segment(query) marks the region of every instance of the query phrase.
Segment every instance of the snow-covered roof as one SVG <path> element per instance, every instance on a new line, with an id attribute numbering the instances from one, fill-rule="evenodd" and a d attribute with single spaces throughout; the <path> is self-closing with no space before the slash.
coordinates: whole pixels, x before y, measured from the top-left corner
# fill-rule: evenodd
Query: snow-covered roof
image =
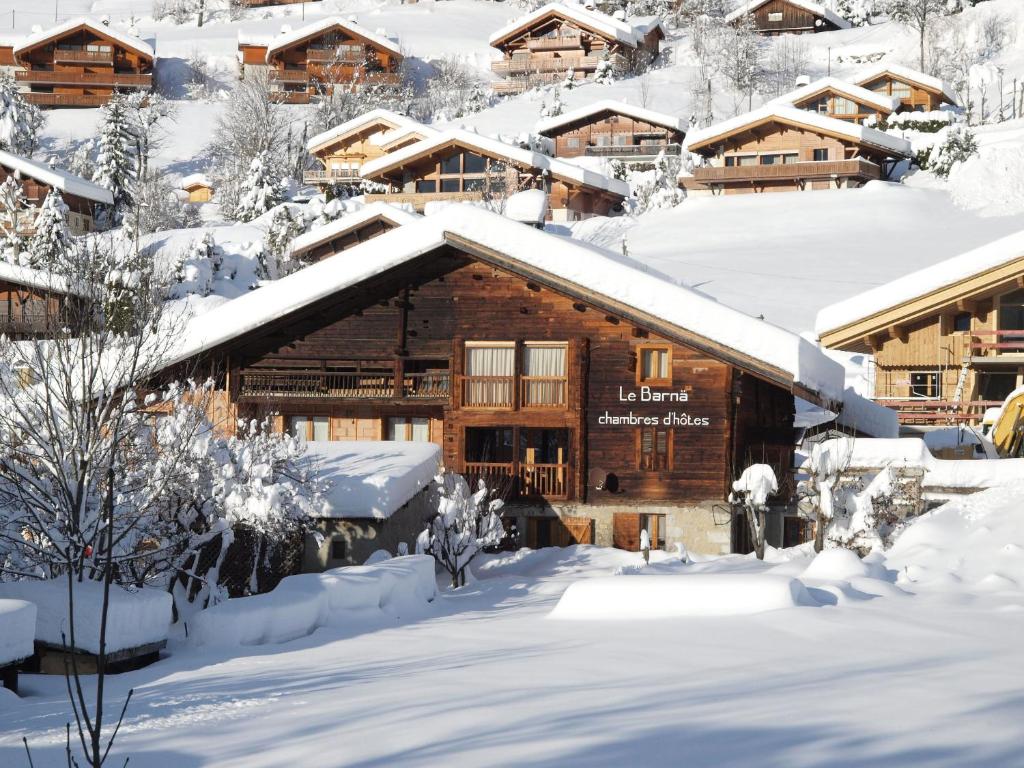
<path id="1" fill-rule="evenodd" d="M 841 29 L 851 28 L 851 23 L 846 19 L 823 5 L 809 0 L 784 0 L 791 5 L 800 8 L 825 19 Z M 726 22 L 734 21 L 764 5 L 771 0 L 748 0 L 725 17 Z"/>
<path id="2" fill-rule="evenodd" d="M 947 287 L 952 287 L 973 276 L 1015 261 L 1024 260 L 1024 230 L 1018 232 L 934 265 L 911 273 L 890 282 L 819 310 L 815 325 L 816 332 L 820 335 L 862 320 Z"/>
<path id="3" fill-rule="evenodd" d="M 0 166 L 19 173 L 62 192 L 106 204 L 113 204 L 113 197 L 109 190 L 62 169 L 50 166 L 0 149 Z"/>
<path id="4" fill-rule="evenodd" d="M 438 134 L 438 130 L 426 125 L 417 123 L 372 135 L 369 139 L 370 143 L 383 148 L 403 140 L 413 137 L 418 140 Z"/>
<path id="5" fill-rule="evenodd" d="M 614 100 L 601 100 L 584 107 L 553 117 L 542 119 L 537 122 L 535 128 L 536 133 L 542 134 L 572 123 L 606 111 L 627 116 L 634 119 L 661 126 L 675 130 L 685 132 L 686 124 L 682 118 L 662 113 Z"/>
<path id="6" fill-rule="evenodd" d="M 357 116 L 341 124 L 310 138 L 307 142 L 307 150 L 311 152 L 351 133 L 373 125 L 382 123 L 394 127 L 380 133 L 387 134 L 394 130 L 417 129 L 427 133 L 434 130 L 406 116 L 384 108 L 378 108 Z"/>
<path id="7" fill-rule="evenodd" d="M 330 17 L 319 21 L 309 24 L 279 35 L 269 42 L 267 53 L 267 61 L 276 52 L 309 38 L 330 30 L 338 28 L 354 36 L 361 37 L 379 48 L 385 49 L 398 56 L 402 55 L 401 48 L 395 41 L 364 27 L 353 20 L 336 17 Z"/>
<path id="8" fill-rule="evenodd" d="M 328 518 L 387 519 L 429 485 L 438 472 L 441 461 L 440 447 L 436 443 L 405 441 L 326 441 L 322 442 L 308 442 L 306 456 L 321 479 L 328 481 L 330 486 L 325 493 Z"/>
<path id="9" fill-rule="evenodd" d="M 690 345 L 704 346 L 721 357 L 737 360 L 737 364 L 832 400 L 842 398 L 845 371 L 811 342 L 766 321 L 760 320 L 578 243 L 511 220 L 473 206 L 453 205 L 411 224 L 391 230 L 347 251 L 349 257 L 323 260 L 191 319 L 181 336 L 178 348 L 161 363 L 165 367 L 218 347 L 305 307 L 454 242 L 472 243 L 562 285 L 584 291 L 590 301 L 628 308 L 664 333 L 673 333 Z"/>
<path id="10" fill-rule="evenodd" d="M 847 121 L 837 119 L 788 105 L 771 103 L 756 109 L 702 129 L 691 130 L 686 139 L 687 146 L 691 149 L 742 129 L 748 126 L 775 119 L 848 138 L 862 144 L 873 146 L 899 156 L 911 156 L 911 143 L 904 139 L 884 133 L 878 130 Z"/>
<path id="11" fill-rule="evenodd" d="M 64 22 L 31 35 L 23 39 L 14 49 L 15 56 L 24 51 L 29 50 L 49 40 L 84 26 L 97 34 L 108 37 L 123 45 L 151 58 L 155 57 L 155 52 L 152 46 L 142 39 L 117 30 L 110 26 L 84 16 L 70 19 Z"/>
<path id="12" fill-rule="evenodd" d="M 203 186 L 212 188 L 213 184 L 209 177 L 205 174 L 201 173 L 194 173 L 183 177 L 178 184 L 178 189 L 185 189 L 196 186 Z"/>
<path id="13" fill-rule="evenodd" d="M 808 84 L 795 89 L 767 102 L 771 104 L 792 105 L 825 91 L 833 91 L 860 103 L 891 113 L 897 109 L 900 103 L 900 98 L 877 93 L 834 77 L 823 77 Z"/>
<path id="14" fill-rule="evenodd" d="M 0 667 L 31 657 L 34 652 L 35 629 L 37 608 L 33 602 L 17 599 L 0 599 Z"/>
<path id="15" fill-rule="evenodd" d="M 12 264 L 0 258 L 0 279 L 5 281 L 51 293 L 82 296 L 87 296 L 88 292 L 80 286 L 63 276 L 23 266 Z"/>
<path id="16" fill-rule="evenodd" d="M 366 163 L 361 168 L 361 176 L 371 178 L 401 165 L 410 160 L 451 144 L 456 144 L 490 156 L 503 158 L 521 165 L 547 171 L 553 176 L 574 181 L 580 184 L 605 190 L 626 197 L 631 193 L 627 183 L 584 168 L 575 164 L 512 145 L 462 129 L 450 129 Z"/>
<path id="17" fill-rule="evenodd" d="M 289 249 L 292 254 L 299 253 L 354 229 L 377 218 L 383 218 L 398 227 L 419 220 L 420 216 L 384 202 L 374 202 L 354 212 L 346 214 L 331 222 L 298 236 L 291 241 Z"/>
<path id="18" fill-rule="evenodd" d="M 635 47 L 641 38 L 657 27 L 664 29 L 662 22 L 656 17 L 647 17 L 622 21 L 611 16 L 575 3 L 550 3 L 514 20 L 491 35 L 488 44 L 495 46 L 520 30 L 529 27 L 553 14 L 558 14 L 607 37 Z"/>
<path id="19" fill-rule="evenodd" d="M 856 85 L 863 86 L 887 74 L 891 75 L 900 80 L 909 82 L 936 93 L 940 93 L 950 104 L 959 105 L 959 100 L 952 86 L 943 80 L 902 65 L 882 62 L 859 71 L 855 81 Z"/>

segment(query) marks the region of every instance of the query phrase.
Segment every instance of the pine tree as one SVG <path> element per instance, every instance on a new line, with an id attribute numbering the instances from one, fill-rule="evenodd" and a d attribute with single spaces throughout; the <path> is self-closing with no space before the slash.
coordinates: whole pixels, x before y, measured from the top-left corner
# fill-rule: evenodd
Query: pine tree
<path id="1" fill-rule="evenodd" d="M 0 149 L 31 157 L 37 146 L 37 134 L 45 122 L 45 118 L 40 110 L 35 106 L 26 102 L 9 73 L 4 72 L 0 74 Z"/>
<path id="2" fill-rule="evenodd" d="M 25 225 L 31 215 L 27 208 L 27 200 L 23 192 L 22 185 L 18 174 L 10 174 L 0 186 L 0 248 L 11 248 L 17 256 L 21 249 L 22 242 L 20 233 L 25 229 Z"/>
<path id="3" fill-rule="evenodd" d="M 100 131 L 94 182 L 112 191 L 114 211 L 108 223 L 113 224 L 119 223 L 126 209 L 134 203 L 136 175 L 138 164 L 134 152 L 136 141 L 130 126 L 129 106 L 124 95 L 114 94 L 102 109 L 103 122 Z"/>
<path id="4" fill-rule="evenodd" d="M 30 267 L 53 268 L 61 263 L 71 244 L 71 236 L 68 229 L 68 208 L 58 190 L 51 189 L 44 201 L 35 220 L 34 232 L 29 240 L 27 248 Z"/>
<path id="5" fill-rule="evenodd" d="M 289 247 L 292 240 L 304 230 L 301 217 L 293 215 L 287 206 L 282 206 L 275 211 L 265 240 L 266 254 L 276 259 L 276 276 L 282 277 L 302 266 L 289 257 Z"/>
<path id="6" fill-rule="evenodd" d="M 281 202 L 283 197 L 280 182 L 274 178 L 272 166 L 266 152 L 261 152 L 251 161 L 248 173 L 241 185 L 238 203 L 235 208 L 234 217 L 241 221 L 252 221 L 270 210 Z"/>

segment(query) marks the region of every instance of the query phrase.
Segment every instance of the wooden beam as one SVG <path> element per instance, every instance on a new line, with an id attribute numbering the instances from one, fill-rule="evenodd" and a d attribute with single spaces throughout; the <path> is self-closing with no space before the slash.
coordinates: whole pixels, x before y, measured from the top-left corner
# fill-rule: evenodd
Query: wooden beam
<path id="1" fill-rule="evenodd" d="M 964 298 L 957 301 L 956 304 L 956 308 L 958 312 L 969 312 L 973 314 L 977 312 L 978 304 L 976 300 Z"/>
<path id="2" fill-rule="evenodd" d="M 889 338 L 905 343 L 908 341 L 908 335 L 905 326 L 897 325 L 892 325 L 887 328 L 887 331 Z"/>

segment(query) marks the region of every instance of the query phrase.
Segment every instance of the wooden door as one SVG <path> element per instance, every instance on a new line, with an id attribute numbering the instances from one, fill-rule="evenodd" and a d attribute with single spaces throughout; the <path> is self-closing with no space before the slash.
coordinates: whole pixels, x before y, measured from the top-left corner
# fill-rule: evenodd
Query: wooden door
<path id="1" fill-rule="evenodd" d="M 613 513 L 613 547 L 630 551 L 639 551 L 640 533 L 640 515 L 636 513 Z"/>

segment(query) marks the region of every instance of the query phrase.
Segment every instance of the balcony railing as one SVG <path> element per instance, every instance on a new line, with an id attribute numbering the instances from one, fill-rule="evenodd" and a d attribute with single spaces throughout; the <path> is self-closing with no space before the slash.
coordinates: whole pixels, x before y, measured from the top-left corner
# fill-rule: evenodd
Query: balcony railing
<path id="1" fill-rule="evenodd" d="M 1003 401 L 982 400 L 957 402 L 938 399 L 916 398 L 894 399 L 876 399 L 877 404 L 896 410 L 900 424 L 949 424 L 980 423 L 987 408 L 1001 406 Z"/>
<path id="2" fill-rule="evenodd" d="M 66 94 L 31 92 L 21 94 L 26 101 L 37 106 L 62 107 L 95 107 L 102 106 L 110 100 L 112 94 Z"/>
<path id="3" fill-rule="evenodd" d="M 399 387 L 396 391 L 394 375 L 385 372 L 345 373 L 306 370 L 268 371 L 250 369 L 240 372 L 240 396 L 261 399 L 281 398 L 383 400 L 401 398 L 424 399 L 448 399 L 450 375 L 445 371 L 405 374 Z"/>
<path id="4" fill-rule="evenodd" d="M 973 331 L 970 345 L 972 352 L 979 356 L 1011 354 L 1024 354 L 1024 330 L 1008 330 Z"/>
<path id="5" fill-rule="evenodd" d="M 527 41 L 527 46 L 530 51 L 544 51 L 574 49 L 582 49 L 582 39 L 580 35 L 566 35 L 531 39 Z"/>
<path id="6" fill-rule="evenodd" d="M 312 100 L 312 95 L 306 91 L 290 91 L 280 90 L 270 92 L 270 99 L 277 103 L 294 104 L 307 104 Z"/>
<path id="7" fill-rule="evenodd" d="M 54 70 L 25 70 L 14 73 L 16 81 L 32 84 L 96 85 L 115 87 L 152 87 L 152 74 L 106 72 L 94 73 Z"/>
<path id="8" fill-rule="evenodd" d="M 71 63 L 94 64 L 108 64 L 112 65 L 114 59 L 113 50 L 100 51 L 96 50 L 60 48 L 54 50 L 54 62 Z"/>
<path id="9" fill-rule="evenodd" d="M 325 62 L 361 63 L 366 60 L 366 52 L 361 50 L 354 51 L 349 49 L 330 47 L 309 47 L 306 53 L 308 61 Z"/>
<path id="10" fill-rule="evenodd" d="M 606 157 L 635 157 L 639 156 L 654 157 L 663 152 L 667 155 L 681 155 L 681 145 L 677 144 L 642 144 L 635 145 L 586 146 L 585 154 L 589 156 Z"/>
<path id="11" fill-rule="evenodd" d="M 464 474 L 474 486 L 477 479 L 483 479 L 488 488 L 496 489 L 499 493 L 506 492 L 509 497 L 536 497 L 540 496 L 553 499 L 567 498 L 569 464 L 536 464 L 503 462 L 470 462 L 466 461 Z"/>
<path id="12" fill-rule="evenodd" d="M 303 176 L 304 183 L 311 184 L 337 182 L 357 182 L 361 180 L 359 169 L 350 169 L 305 170 Z"/>
<path id="13" fill-rule="evenodd" d="M 382 201 L 394 204 L 410 204 L 417 210 L 423 210 L 427 203 L 436 201 L 457 202 L 468 202 L 479 201 L 483 199 L 483 192 L 457 192 L 447 193 L 443 192 L 433 193 L 414 193 L 397 192 L 389 193 L 366 194 L 365 199 L 366 203 Z"/>
<path id="14" fill-rule="evenodd" d="M 25 313 L 18 317 L 0 317 L 0 334 L 10 337 L 44 334 L 53 329 L 58 323 L 58 318 L 52 314 L 42 313 Z"/>
<path id="15" fill-rule="evenodd" d="M 513 398 L 515 383 L 515 376 L 462 376 L 462 406 L 473 408 L 500 409 L 511 409 L 514 404 Z"/>
<path id="16" fill-rule="evenodd" d="M 563 377 L 553 377 L 521 376 L 520 381 L 520 403 L 522 407 L 561 408 L 565 407 L 567 403 L 567 379 Z"/>
<path id="17" fill-rule="evenodd" d="M 506 59 L 492 62 L 492 71 L 497 75 L 565 72 L 571 69 L 579 71 L 587 71 L 596 69 L 600 58 L 593 56 L 574 56 L 572 57 L 546 58 L 533 57 L 521 59 Z"/>
<path id="18" fill-rule="evenodd" d="M 304 83 L 309 81 L 310 77 L 309 72 L 305 70 L 285 69 L 269 69 L 271 79 L 281 82 L 296 83 Z"/>
<path id="19" fill-rule="evenodd" d="M 854 177 L 869 180 L 877 180 L 881 178 L 881 170 L 878 165 L 863 159 L 814 162 L 810 161 L 782 164 L 699 167 L 694 170 L 693 177 L 698 183 L 711 184 L 740 181 L 830 179 L 834 177 Z"/>

